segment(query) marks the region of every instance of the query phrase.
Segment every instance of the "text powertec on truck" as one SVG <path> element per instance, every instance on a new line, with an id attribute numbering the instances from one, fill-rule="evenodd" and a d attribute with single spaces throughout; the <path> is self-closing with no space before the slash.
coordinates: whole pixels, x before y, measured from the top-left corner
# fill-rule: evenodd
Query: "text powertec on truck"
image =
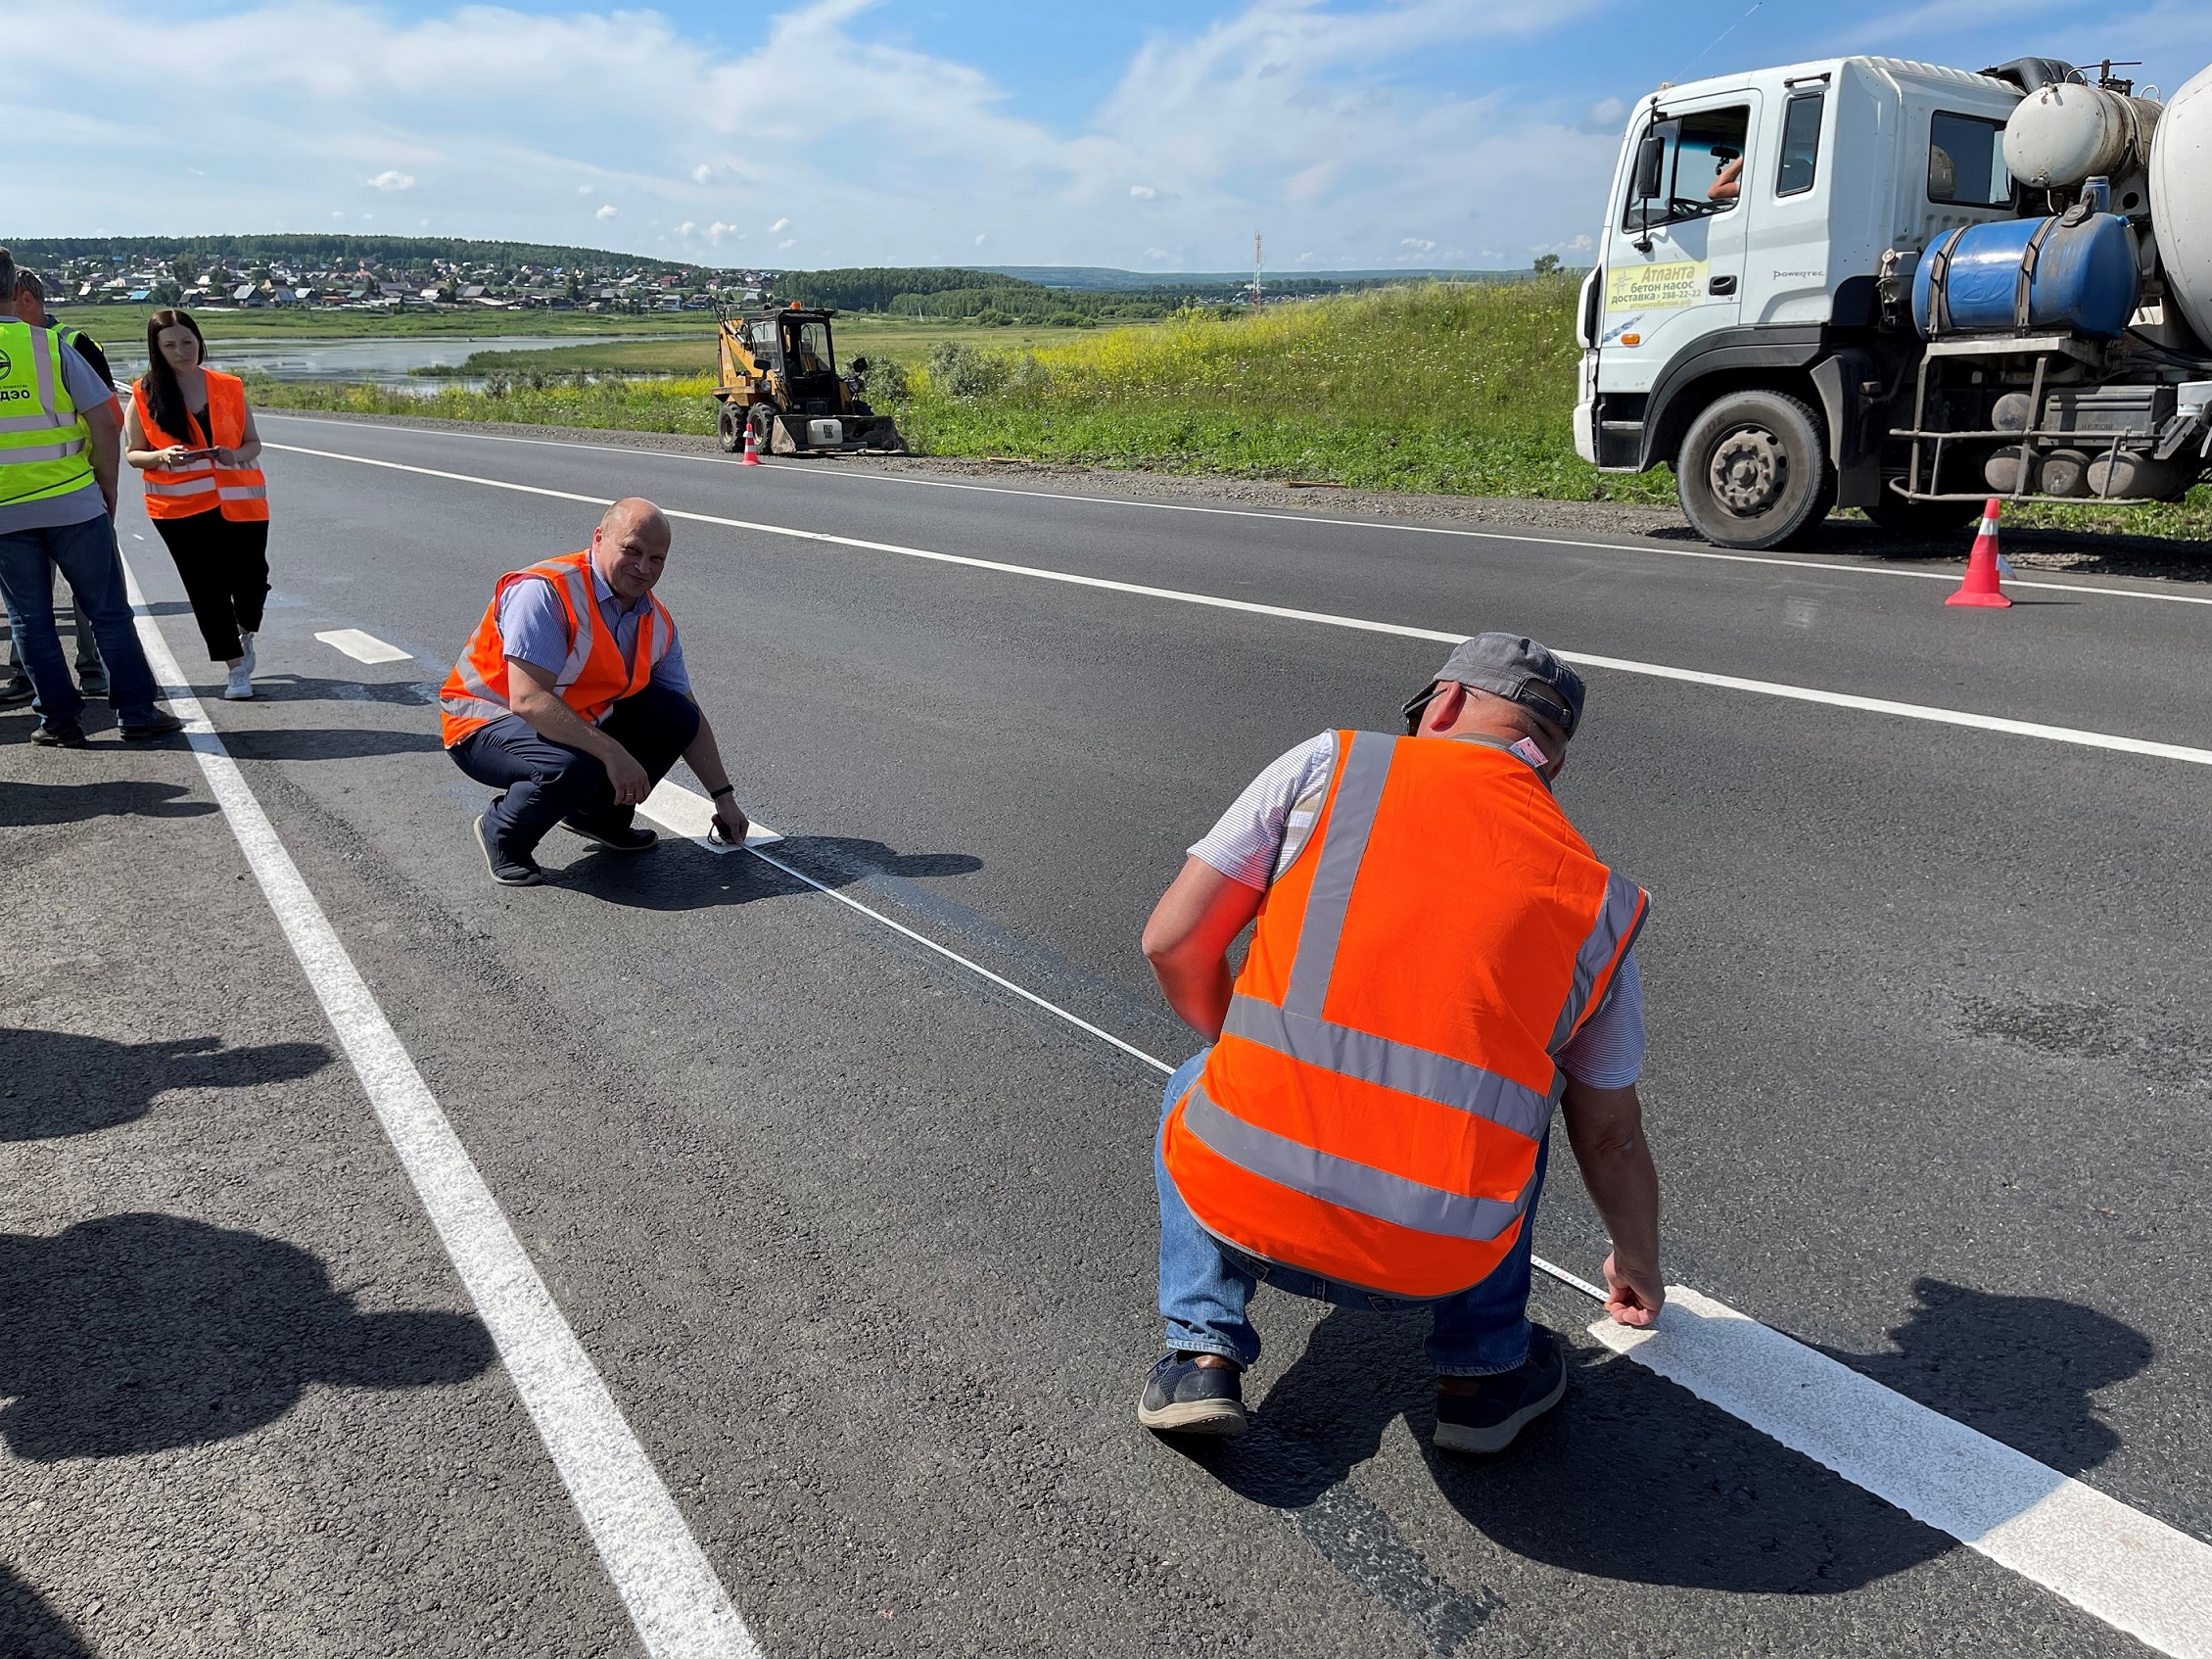
<path id="1" fill-rule="evenodd" d="M 2110 74 L 2033 58 L 1977 72 L 1860 56 L 1668 86 L 1637 104 L 1617 169 L 1597 266 L 1583 286 L 1577 338 L 1584 353 L 1575 429 L 1577 451 L 1607 472 L 1673 465 L 1689 524 L 1717 545 L 1762 549 L 1791 543 L 1842 503 L 1894 531 L 1922 534 L 1963 527 L 1990 495 L 2029 500 L 2177 500 L 2206 471 L 2212 431 L 2212 70 L 2162 103 Z"/>

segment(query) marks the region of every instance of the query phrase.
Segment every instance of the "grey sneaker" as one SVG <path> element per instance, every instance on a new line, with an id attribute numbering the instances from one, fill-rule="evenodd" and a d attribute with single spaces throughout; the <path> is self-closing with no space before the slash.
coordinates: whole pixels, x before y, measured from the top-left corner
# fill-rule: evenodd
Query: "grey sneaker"
<path id="1" fill-rule="evenodd" d="M 0 707 L 14 707 L 32 701 L 36 694 L 33 685 L 24 673 L 16 672 L 4 685 L 0 685 Z"/>
<path id="2" fill-rule="evenodd" d="M 1241 1391 L 1241 1371 L 1234 1365 L 1200 1365 L 1198 1355 L 1173 1352 L 1163 1355 L 1153 1366 L 1140 1399 L 1137 1416 L 1141 1425 L 1155 1432 L 1229 1438 L 1244 1434 L 1249 1423 Z"/>
<path id="3" fill-rule="evenodd" d="M 1485 1454 L 1503 1451 L 1528 1425 L 1557 1405 L 1566 1391 L 1567 1375 L 1564 1353 L 1555 1335 L 1541 1326 L 1533 1328 L 1528 1359 L 1518 1369 L 1497 1375 L 1464 1380 L 1475 1385 L 1467 1392 L 1447 1392 L 1438 1386 L 1435 1443 L 1440 1449 Z"/>
<path id="4" fill-rule="evenodd" d="M 31 739 L 35 744 L 80 749 L 88 747 L 87 736 L 78 721 L 71 719 L 65 721 L 42 720 L 32 731 Z"/>
<path id="5" fill-rule="evenodd" d="M 80 666 L 77 672 L 77 680 L 80 692 L 88 699 L 104 697 L 110 693 L 110 682 L 103 666 L 97 663 Z"/>
<path id="6" fill-rule="evenodd" d="M 562 821 L 564 828 L 607 851 L 622 853 L 640 853 L 650 850 L 656 845 L 658 837 L 655 831 L 632 826 L 614 826 L 606 824 L 595 824 L 584 818 L 570 817 Z"/>
<path id="7" fill-rule="evenodd" d="M 184 731 L 185 722 L 168 712 L 158 708 L 149 717 L 141 721 L 120 724 L 119 735 L 126 741 L 152 740 Z"/>

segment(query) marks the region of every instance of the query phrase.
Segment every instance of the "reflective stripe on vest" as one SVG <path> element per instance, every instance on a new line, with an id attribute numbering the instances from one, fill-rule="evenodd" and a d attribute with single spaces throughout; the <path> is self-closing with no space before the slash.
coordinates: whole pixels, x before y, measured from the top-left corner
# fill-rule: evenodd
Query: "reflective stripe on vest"
<path id="1" fill-rule="evenodd" d="M 1512 1246 L 1530 1195 L 1536 1153 L 1565 1083 L 1555 1056 L 1602 1002 L 1648 908 L 1647 894 L 1595 860 L 1530 766 L 1499 747 L 1345 732 L 1312 837 L 1269 891 L 1218 1042 L 1198 1081 L 1169 1114 L 1161 1144 L 1171 1179 L 1202 1226 L 1244 1252 L 1387 1296 L 1425 1298 L 1454 1294 L 1482 1281 Z"/>
<path id="2" fill-rule="evenodd" d="M 157 519 L 185 517 L 213 509 L 237 522 L 260 522 L 269 519 L 264 476 L 257 466 L 219 468 L 211 460 L 202 460 L 177 468 L 146 468 L 142 474 L 149 516 Z M 153 415 L 143 377 L 132 385 L 132 396 L 146 447 L 157 450 L 173 446 L 236 450 L 245 443 L 246 402 L 240 378 L 210 369 L 204 371 L 207 383 L 209 431 L 188 415 L 191 431 L 181 439 L 160 428 Z"/>
<path id="3" fill-rule="evenodd" d="M 0 504 L 17 504 L 70 495 L 95 482 L 88 448 L 90 429 L 71 395 L 57 354 L 68 349 L 58 332 L 10 319 L 0 323 Z"/>
<path id="4" fill-rule="evenodd" d="M 512 712 L 507 686 L 508 667 L 497 617 L 506 592 L 519 581 L 538 580 L 547 583 L 560 596 L 570 629 L 570 648 L 554 680 L 554 690 L 587 724 L 599 724 L 615 701 L 643 689 L 655 668 L 666 655 L 674 634 L 673 618 L 658 598 L 652 598 L 640 618 L 630 663 L 625 662 L 618 644 L 600 621 L 588 551 L 559 557 L 502 577 L 487 611 L 440 692 L 443 739 L 448 749 L 488 724 Z"/>

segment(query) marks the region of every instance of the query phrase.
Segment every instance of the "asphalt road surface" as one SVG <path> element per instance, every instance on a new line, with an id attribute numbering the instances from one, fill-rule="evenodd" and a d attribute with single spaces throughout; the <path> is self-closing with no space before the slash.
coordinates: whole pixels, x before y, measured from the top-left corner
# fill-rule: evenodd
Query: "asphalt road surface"
<path id="1" fill-rule="evenodd" d="M 1565 1406 L 1495 1461 L 1435 1454 L 1419 1322 L 1329 1311 L 1264 1291 L 1252 1434 L 1192 1454 L 1138 1430 L 1132 1404 L 1155 1347 L 1150 1146 L 1161 1075 L 1054 1009 L 1170 1064 L 1196 1047 L 1153 991 L 1135 938 L 1185 847 L 1274 754 L 1329 726 L 1385 728 L 1458 634 L 1502 626 L 1601 659 L 1561 798 L 1601 855 L 1650 887 L 1646 1104 L 1666 1190 L 1668 1275 L 1880 1387 L 1834 1397 L 1927 1408 L 2152 1522 L 2180 1554 L 2114 1570 L 2121 1604 L 2195 1607 L 2212 1522 L 2205 972 L 2210 607 L 2159 583 L 2049 579 L 2005 614 L 1946 609 L 1941 582 L 1849 557 L 1704 559 L 1687 544 L 1497 536 L 1139 504 L 796 463 L 773 467 L 268 415 L 273 581 L 257 701 L 223 704 L 163 548 L 132 502 L 120 545 L 244 788 L 221 802 L 191 746 L 31 748 L 28 713 L 0 714 L 0 1653 L 28 1655 L 1271 1654 L 2120 1654 L 2152 1650 L 2067 1588 L 2102 1536 L 2047 1573 L 1914 1519 L 1868 1489 L 1886 1420 L 1839 1405 L 1821 1461 L 1593 1338 L 1594 1304 L 1540 1276 L 1532 1309 L 1571 1345 Z M 488 795 L 441 755 L 430 698 L 502 571 L 584 545 L 601 500 L 631 493 L 683 514 L 662 590 L 749 810 L 783 833 L 776 866 L 682 840 L 626 861 L 555 832 L 543 889 L 493 887 L 467 826 Z M 1537 1252 L 1594 1277 L 1603 1235 L 1564 1157 L 1543 1199 Z M 416 1074 L 474 1167 L 400 1161 L 380 1119 Z M 734 1618 L 693 1630 L 652 1562 L 673 1538 L 726 1588 Z M 625 1425 L 651 1475 L 595 1509 L 580 1458 Z M 409 655 L 365 665 L 315 637 L 350 628 Z M 271 905 L 267 847 L 280 844 L 309 899 Z M 383 1070 L 347 1048 L 381 1019 L 404 1054 Z M 497 1209 L 474 1256 L 451 1220 L 481 1191 Z M 539 1283 L 538 1324 L 504 1324 L 498 1297 Z"/>

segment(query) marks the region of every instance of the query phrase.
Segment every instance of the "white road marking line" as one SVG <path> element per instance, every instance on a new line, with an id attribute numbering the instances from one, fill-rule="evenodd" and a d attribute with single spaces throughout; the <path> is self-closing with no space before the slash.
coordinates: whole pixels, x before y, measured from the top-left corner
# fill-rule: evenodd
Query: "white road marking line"
<path id="1" fill-rule="evenodd" d="M 775 470 L 809 476 L 1173 512 L 1542 545 L 1649 554 L 1684 559 L 1742 563 L 1850 574 L 1956 583 L 1961 569 L 1932 571 L 1908 570 L 1775 555 L 1581 540 L 1577 538 L 1384 521 L 1350 520 L 1321 515 L 1234 508 L 1026 489 L 866 471 L 823 469 L 777 461 L 770 463 Z M 440 435 L 485 442 L 577 450 L 723 466 L 740 464 L 728 458 L 633 447 L 523 438 L 472 432 L 447 432 Z M 2111 588 L 2088 584 L 2008 578 L 2007 585 L 2039 590 L 2212 606 L 2212 595 Z M 430 429 L 394 427 L 365 422 L 347 422 L 370 430 L 418 435 Z"/>
<path id="2" fill-rule="evenodd" d="M 1602 1319 L 1589 1330 L 1603 1343 L 1875 1495 L 2162 1652 L 2185 1659 L 2212 1657 L 2212 1547 L 1873 1381 L 1695 1291 L 1671 1286 L 1659 1325 L 1639 1332 Z"/>
<path id="3" fill-rule="evenodd" d="M 316 633 L 313 637 L 360 662 L 374 664 L 413 660 L 412 654 L 357 629 L 341 629 Z"/>
<path id="4" fill-rule="evenodd" d="M 2212 766 L 2211 749 L 1730 676 L 1560 649 L 1557 654 L 1572 663 L 1635 675 L 2076 745 Z M 1147 597 L 1394 637 L 1457 643 L 1465 634 L 1357 618 L 1118 581 L 748 520 L 664 508 L 670 518 Z M 355 455 L 271 444 L 270 449 L 592 505 L 611 505 L 610 498 Z"/>
<path id="5" fill-rule="evenodd" d="M 1658 1327 L 1638 1331 L 1602 1318 L 1587 1328 L 1598 1341 L 1922 1522 L 2176 1659 L 2212 1659 L 2212 1547 L 1935 1411 L 1694 1290 L 1672 1285 Z M 764 852 L 764 862 L 1166 1074 L 1176 1067 Z M 1532 1266 L 1602 1304 L 1602 1288 L 1541 1257 L 1531 1256 Z M 689 799 L 702 821 L 709 804 L 693 791 L 662 785 Z"/>
<path id="6" fill-rule="evenodd" d="M 761 1659 L 761 1653 L 673 1500 L 476 1168 L 182 675 L 126 563 L 125 576 L 145 651 L 174 712 L 188 722 L 187 735 L 206 780 L 496 1348 L 642 1639 L 653 1659 Z"/>
<path id="7" fill-rule="evenodd" d="M 1165 1074 L 1175 1069 L 1105 1029 L 815 878 L 760 849 L 785 837 L 756 825 L 744 847 L 779 871 L 1041 1009 Z M 704 796 L 663 780 L 640 809 L 719 854 L 738 850 L 705 839 L 705 827 L 711 816 L 711 803 Z M 696 834 L 688 827 L 698 825 Z"/>

